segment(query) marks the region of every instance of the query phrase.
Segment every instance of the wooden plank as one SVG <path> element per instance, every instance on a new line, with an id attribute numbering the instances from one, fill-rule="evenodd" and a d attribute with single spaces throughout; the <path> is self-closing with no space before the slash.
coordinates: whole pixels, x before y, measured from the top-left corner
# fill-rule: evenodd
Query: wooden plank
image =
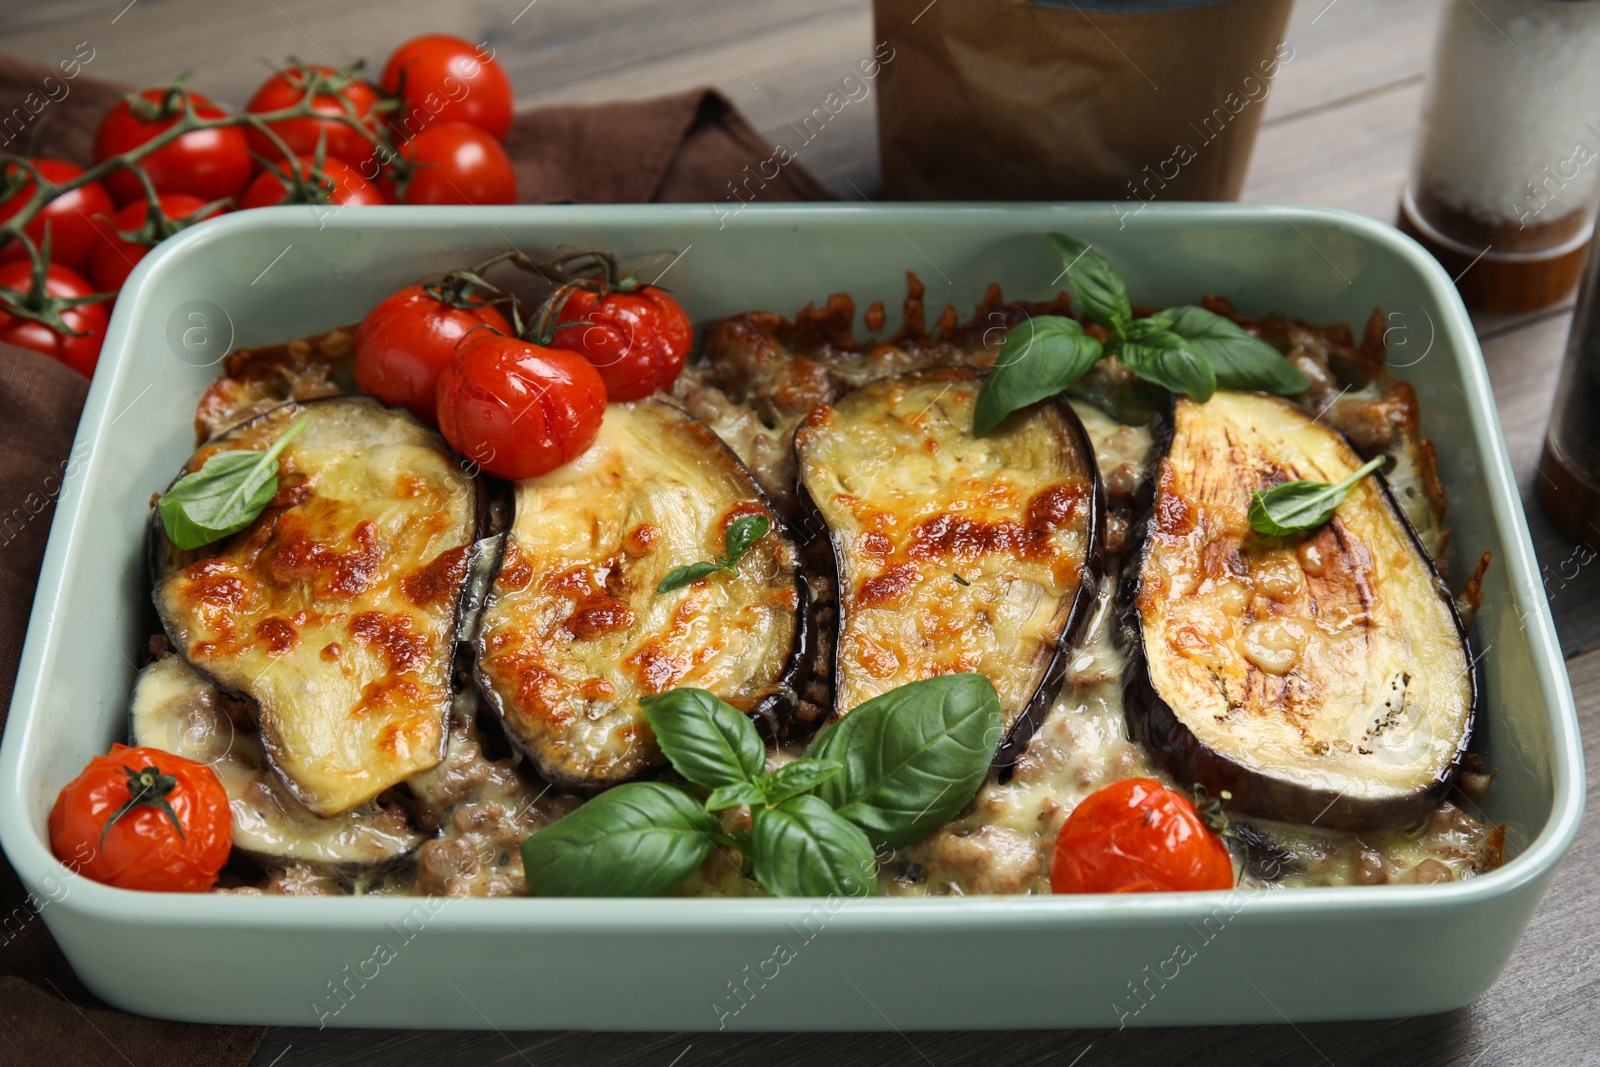
<path id="1" fill-rule="evenodd" d="M 1420 83 L 1431 61 L 1434 34 L 1443 0 L 1299 0 L 1292 15 L 1286 37 L 1294 52 L 1282 69 L 1269 98 L 1266 123 L 1274 123 L 1389 86 Z"/>

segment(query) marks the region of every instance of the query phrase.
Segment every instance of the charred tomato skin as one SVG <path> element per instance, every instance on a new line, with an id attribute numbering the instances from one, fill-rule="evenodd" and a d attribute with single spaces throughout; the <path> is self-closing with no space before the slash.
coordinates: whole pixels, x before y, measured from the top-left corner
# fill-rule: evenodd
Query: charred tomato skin
<path id="1" fill-rule="evenodd" d="M 1214 795 L 1231 792 L 1230 811 L 1282 821 L 1356 832 L 1414 823 L 1435 809 L 1452 788 L 1468 750 L 1475 725 L 1478 692 L 1476 673 L 1467 671 L 1469 709 L 1466 724 L 1448 769 L 1428 788 L 1402 798 L 1376 801 L 1356 800 L 1335 791 L 1289 784 L 1256 772 L 1203 744 L 1156 690 L 1149 674 L 1149 660 L 1138 603 L 1154 525 L 1157 484 L 1160 469 L 1171 449 L 1176 428 L 1176 398 L 1170 396 L 1153 421 L 1150 471 L 1137 491 L 1113 607 L 1113 643 L 1125 658 L 1122 691 L 1125 720 L 1130 739 L 1141 743 L 1168 775 L 1180 783 L 1202 784 Z M 1441 591 L 1445 587 L 1436 562 L 1427 552 L 1381 472 L 1369 476 Z M 1458 640 L 1467 649 L 1467 631 L 1450 597 L 1444 597 Z M 1360 458 L 1369 458 L 1345 437 L 1352 451 Z"/>
<path id="2" fill-rule="evenodd" d="M 1206 826 L 1188 798 L 1150 778 L 1129 778 L 1112 783 L 1087 796 L 1070 814 L 1059 835 L 1053 851 L 1050 876 L 1054 893 L 1125 893 L 1232 889 L 1235 883 L 1231 859 L 1225 843 Z"/>
<path id="3" fill-rule="evenodd" d="M 159 193 L 184 193 L 208 201 L 239 196 L 249 183 L 255 168 L 245 131 L 238 127 L 222 127 L 188 132 L 138 162 Z M 94 159 L 98 163 L 146 143 L 177 122 L 176 116 L 163 120 L 146 121 L 133 114 L 127 100 L 121 100 L 107 112 L 94 136 Z M 104 185 L 120 206 L 144 197 L 144 186 L 131 171 L 119 170 L 107 175 Z M 190 93 L 188 97 L 201 119 L 225 118 L 227 112 L 199 93 Z M 152 87 L 137 94 L 144 100 L 159 105 L 167 90 Z"/>
<path id="4" fill-rule="evenodd" d="M 453 448 L 487 472 L 512 480 L 537 477 L 577 458 L 594 442 L 606 404 L 605 385 L 598 372 L 579 356 L 482 329 L 468 336 L 438 380 L 436 404 L 440 429 Z"/>
<path id="5" fill-rule="evenodd" d="M 91 183 L 47 201 L 24 230 L 34 245 L 42 250 L 48 224 L 52 262 L 87 275 L 107 219 L 116 209 L 111 197 L 100 181 Z M 38 158 L 31 161 L 45 182 L 54 186 L 76 179 L 84 173 L 84 169 L 68 162 L 47 158 Z M 34 181 L 25 179 L 0 205 L 0 224 L 14 216 L 34 193 Z M 26 250 L 20 242 L 11 242 L 0 250 L 0 261 L 28 260 Z M 6 168 L 6 183 L 21 177 L 20 168 L 13 164 Z"/>
<path id="6" fill-rule="evenodd" d="M 668 391 L 682 370 L 693 342 L 693 327 L 680 305 L 666 292 L 648 284 L 632 291 L 574 289 L 558 315 L 553 347 L 577 353 L 593 364 L 605 382 L 609 399 L 620 402 L 641 399 L 657 391 Z"/>
<path id="7" fill-rule="evenodd" d="M 375 306 L 363 320 L 354 338 L 356 383 L 362 391 L 392 405 L 405 407 L 429 426 L 438 426 L 437 399 L 439 377 L 457 354 L 457 348 L 472 330 L 488 327 L 503 334 L 511 334 L 511 326 L 494 306 L 483 304 L 469 308 L 452 306 L 417 284 L 399 290 Z"/>
<path id="8" fill-rule="evenodd" d="M 80 775 L 62 789 L 50 814 L 49 829 L 52 850 L 60 862 L 87 878 L 120 888 L 169 892 L 205 892 L 212 887 L 231 850 L 231 815 L 227 795 L 214 773 L 203 764 L 153 748 L 132 748 L 116 743 L 108 754 L 94 758 Z M 127 771 L 139 772 L 149 766 L 177 780 L 165 797 L 183 830 L 181 834 L 161 807 L 141 804 L 126 812 L 107 828 L 106 823 L 131 798 Z"/>

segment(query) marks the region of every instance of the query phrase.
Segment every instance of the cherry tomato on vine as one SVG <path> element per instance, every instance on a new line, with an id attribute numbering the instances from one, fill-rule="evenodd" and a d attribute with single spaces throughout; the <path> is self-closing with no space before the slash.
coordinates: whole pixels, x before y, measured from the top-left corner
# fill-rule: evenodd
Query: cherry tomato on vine
<path id="1" fill-rule="evenodd" d="M 104 224 L 104 217 L 109 217 L 115 209 L 111 196 L 99 182 L 92 182 L 45 203 L 24 230 L 35 245 L 42 248 L 47 223 L 51 235 L 51 260 L 81 273 L 88 270 Z M 34 193 L 34 182 L 20 166 L 11 163 L 0 177 L 0 223 L 4 223 L 16 214 Z M 48 187 L 61 185 L 82 175 L 84 168 L 56 159 L 40 158 L 31 161 Z M 29 258 L 24 245 L 15 241 L 0 249 L 0 261 Z"/>
<path id="2" fill-rule="evenodd" d="M 110 314 L 102 303 L 60 309 L 61 322 L 82 336 L 63 334 L 45 323 L 11 313 L 0 306 L 0 340 L 51 356 L 87 377 L 92 376 L 104 339 Z M 70 298 L 89 296 L 97 291 L 81 274 L 57 264 L 48 266 L 45 289 L 49 297 Z M 25 260 L 0 263 L 0 287 L 19 295 L 29 293 L 32 280 L 32 263 Z"/>
<path id="3" fill-rule="evenodd" d="M 477 301 L 472 307 L 454 306 L 422 286 L 416 285 L 401 289 L 375 306 L 364 318 L 354 340 L 356 382 L 361 391 L 393 405 L 406 407 L 428 425 L 437 425 L 436 402 L 440 375 L 457 355 L 457 347 L 470 331 L 486 326 L 509 336 L 513 329 L 497 308 Z"/>
<path id="4" fill-rule="evenodd" d="M 629 290 L 601 282 L 599 291 L 582 288 L 574 290 L 557 317 L 557 324 L 588 323 L 559 329 L 551 346 L 580 354 L 600 372 L 612 401 L 636 400 L 670 388 L 682 369 L 692 346 L 693 333 L 689 318 L 675 300 L 663 290 L 646 284 Z"/>
<path id="5" fill-rule="evenodd" d="M 314 82 L 318 88 L 310 105 L 320 115 L 349 116 L 352 112 L 365 128 L 375 133 L 380 127 L 380 117 L 372 113 L 380 95 L 370 84 L 325 66 L 291 66 L 278 71 L 259 87 L 246 105 L 246 112 L 258 114 L 284 110 L 302 103 Z M 311 157 L 316 151 L 320 140 L 325 138 L 326 156 L 344 161 L 357 169 L 362 176 L 377 176 L 376 145 L 356 128 L 340 119 L 307 117 L 281 120 L 267 124 L 295 156 Z M 283 154 L 268 136 L 253 127 L 246 132 L 251 148 L 269 160 L 283 159 Z"/>
<path id="6" fill-rule="evenodd" d="M 320 167 L 302 156 L 294 162 L 292 172 L 289 164 L 277 163 L 262 172 L 244 193 L 241 204 L 244 209 L 299 203 L 324 203 L 341 206 L 361 206 L 380 205 L 388 202 L 381 191 L 361 176 L 354 167 L 336 158 L 326 158 Z M 316 170 L 321 170 L 322 178 L 316 177 Z"/>
<path id="7" fill-rule="evenodd" d="M 153 244 L 190 225 L 225 212 L 226 208 L 215 206 L 206 211 L 207 203 L 197 198 L 181 194 L 163 194 L 158 197 L 159 206 L 169 225 L 166 233 L 148 232 L 149 206 L 147 201 L 137 201 L 118 210 L 95 250 L 91 261 L 90 278 L 100 291 L 119 291 L 139 261 L 151 250 Z M 141 234 L 139 241 L 122 238 L 123 233 Z"/>
<path id="8" fill-rule="evenodd" d="M 205 892 L 212 887 L 231 850 L 231 814 L 227 794 L 209 766 L 156 749 L 115 744 L 108 755 L 94 758 L 82 773 L 60 791 L 49 820 L 51 850 L 65 866 L 93 880 L 121 888 L 173 892 Z"/>
<path id="9" fill-rule="evenodd" d="M 255 169 L 245 132 L 240 127 L 221 127 L 188 132 L 138 162 L 138 167 L 146 172 L 158 193 L 177 193 L 195 196 L 207 201 L 239 196 L 248 184 Z M 182 113 L 181 100 L 171 99 L 172 114 L 168 117 L 144 119 L 134 113 L 127 98 L 118 103 L 105 115 L 95 135 L 94 154 L 96 164 L 141 146 L 176 123 Z M 120 169 L 107 176 L 104 183 L 118 205 L 130 203 L 145 196 L 144 187 L 132 172 Z M 207 119 L 223 118 L 228 113 L 199 93 L 188 94 L 199 117 Z M 166 89 L 146 89 L 136 95 L 146 107 L 159 108 L 168 97 Z"/>
<path id="10" fill-rule="evenodd" d="M 400 158 L 418 164 L 405 187 L 400 202 L 416 205 L 477 205 L 514 204 L 517 200 L 515 172 L 511 159 L 499 142 L 482 130 L 466 123 L 448 122 L 431 126 L 399 147 Z"/>
<path id="11" fill-rule="evenodd" d="M 1110 893 L 1230 889 L 1236 884 L 1227 845 L 1206 826 L 1188 798 L 1151 778 L 1133 778 L 1111 783 L 1085 798 L 1069 816 L 1056 842 L 1050 872 L 1052 890 L 1057 893 Z"/>
<path id="12" fill-rule="evenodd" d="M 457 451 L 489 472 L 512 480 L 536 477 L 579 457 L 594 442 L 606 404 L 605 386 L 595 369 L 579 356 L 481 329 L 466 337 L 454 358 L 440 376 L 437 391 L 438 424 L 445 438 Z"/>
<path id="13" fill-rule="evenodd" d="M 390 117 L 390 125 L 398 140 L 406 140 L 435 123 L 464 122 L 477 127 L 503 142 L 510 126 L 515 95 L 509 78 L 491 53 L 463 39 L 445 34 L 428 34 L 402 43 L 389 58 L 379 83 L 385 94 L 398 97 L 402 104 Z"/>

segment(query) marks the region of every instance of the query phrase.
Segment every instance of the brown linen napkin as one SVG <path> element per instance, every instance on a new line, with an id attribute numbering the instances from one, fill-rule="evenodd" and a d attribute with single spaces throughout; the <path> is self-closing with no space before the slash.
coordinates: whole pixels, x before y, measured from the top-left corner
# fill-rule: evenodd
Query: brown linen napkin
<path id="1" fill-rule="evenodd" d="M 710 88 L 650 100 L 530 110 L 517 114 L 507 141 L 524 203 L 721 202 L 743 170 L 773 156 L 773 151 L 724 97 Z M 0 1065 L 30 1067 L 68 1063 L 93 1067 L 176 1063 L 228 1067 L 247 1064 L 265 1032 L 260 1028 L 186 1025 L 141 1018 L 106 1007 L 81 985 L 62 956 L 9 864 L 0 857 Z M 4 724 L 63 464 L 68 455 L 88 385 L 80 376 L 45 357 L 0 343 L 0 477 L 0 729 Z M 94 128 L 124 88 L 86 77 L 64 79 L 58 69 L 0 56 L 0 101 L 19 101 L 45 123 L 38 135 L 37 152 L 88 165 Z M 781 201 L 828 199 L 831 195 L 797 163 L 790 163 L 762 189 L 763 199 Z M 0 153 L 23 154 L 29 141 L 8 119 L 0 133 Z"/>

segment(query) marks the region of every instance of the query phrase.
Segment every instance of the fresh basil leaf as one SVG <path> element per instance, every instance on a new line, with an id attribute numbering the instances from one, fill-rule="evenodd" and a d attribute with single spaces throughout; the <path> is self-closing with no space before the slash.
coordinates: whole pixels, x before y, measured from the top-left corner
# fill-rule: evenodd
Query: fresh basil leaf
<path id="1" fill-rule="evenodd" d="M 1167 329 L 1147 332 L 1138 342 L 1125 342 L 1117 352 L 1118 360 L 1137 376 L 1175 392 L 1187 395 L 1199 402 L 1204 402 L 1212 396 L 1217 385 L 1216 378 L 1209 364 L 1188 348 L 1183 338 Z"/>
<path id="2" fill-rule="evenodd" d="M 1133 319 L 1124 281 L 1107 260 L 1082 240 L 1062 234 L 1052 234 L 1048 237 L 1065 264 L 1069 287 L 1078 313 L 1106 327 L 1120 338 Z"/>
<path id="3" fill-rule="evenodd" d="M 561 820 L 529 836 L 521 846 L 526 881 L 533 896 L 583 896 L 606 897 L 659 895 L 683 882 L 705 858 L 722 834 L 720 822 L 683 789 L 659 783 L 625 783 L 598 795 Z"/>
<path id="4" fill-rule="evenodd" d="M 816 796 L 804 795 L 792 798 L 775 807 L 758 807 L 752 813 L 750 861 L 757 879 L 771 892 L 780 896 L 828 896 L 859 897 L 877 894 L 875 856 L 867 836 Z"/>
<path id="5" fill-rule="evenodd" d="M 1315 529 L 1328 521 L 1354 485 L 1384 464 L 1384 457 L 1378 457 L 1363 465 L 1343 480 L 1331 484 L 1317 481 L 1297 480 L 1253 493 L 1249 510 L 1249 521 L 1253 530 L 1264 535 L 1284 537 Z"/>
<path id="6" fill-rule="evenodd" d="M 658 695 L 642 697 L 640 703 L 662 752 L 677 772 L 692 783 L 712 789 L 758 779 L 765 765 L 765 747 L 753 723 L 745 714 L 704 689 L 682 687 Z"/>
<path id="7" fill-rule="evenodd" d="M 1171 316 L 1170 330 L 1185 340 L 1185 347 L 1197 354 L 1211 366 L 1218 386 L 1231 389 L 1256 390 L 1279 395 L 1293 395 L 1309 389 L 1309 380 L 1270 344 L 1252 335 L 1227 318 L 1196 306 L 1183 306 L 1166 310 L 1163 314 Z"/>
<path id="8" fill-rule="evenodd" d="M 293 421 L 266 451 L 232 450 L 215 453 L 199 469 L 184 476 L 158 499 L 157 509 L 169 539 L 181 550 L 192 551 L 250 526 L 277 492 L 278 458 L 286 446 L 308 424 L 309 416 L 303 415 Z"/>
<path id="9" fill-rule="evenodd" d="M 1077 320 L 1056 316 L 1041 316 L 1013 326 L 1008 331 L 993 368 L 983 381 L 974 407 L 973 432 L 975 436 L 984 436 L 1008 415 L 1015 411 L 1063 391 L 1078 381 L 1102 355 L 1100 342 L 1086 334 Z"/>
<path id="10" fill-rule="evenodd" d="M 841 762 L 845 771 L 818 786 L 815 795 L 865 831 L 875 845 L 900 846 L 918 841 L 957 814 L 971 800 L 985 776 L 1002 734 L 1002 718 L 994 686 L 981 674 L 964 672 L 908 683 L 866 701 L 820 732 L 806 751 L 807 757 Z"/>
<path id="11" fill-rule="evenodd" d="M 699 562 L 677 567 L 670 570 L 657 585 L 657 593 L 667 593 L 692 583 L 724 569 L 719 563 L 709 562 Z"/>
<path id="12" fill-rule="evenodd" d="M 715 788 L 705 801 L 705 810 L 713 812 L 741 805 L 755 806 L 765 802 L 766 798 L 762 783 L 753 781 L 743 781 Z"/>
<path id="13" fill-rule="evenodd" d="M 725 536 L 725 556 L 722 561 L 725 567 L 731 571 L 736 568 L 740 560 L 751 545 L 765 535 L 770 530 L 770 520 L 764 515 L 745 515 L 736 519 L 730 524 Z"/>
<path id="14" fill-rule="evenodd" d="M 761 784 L 767 804 L 778 804 L 800 794 L 810 792 L 823 782 L 842 771 L 842 765 L 834 761 L 802 758 L 783 765 L 764 778 Z"/>

